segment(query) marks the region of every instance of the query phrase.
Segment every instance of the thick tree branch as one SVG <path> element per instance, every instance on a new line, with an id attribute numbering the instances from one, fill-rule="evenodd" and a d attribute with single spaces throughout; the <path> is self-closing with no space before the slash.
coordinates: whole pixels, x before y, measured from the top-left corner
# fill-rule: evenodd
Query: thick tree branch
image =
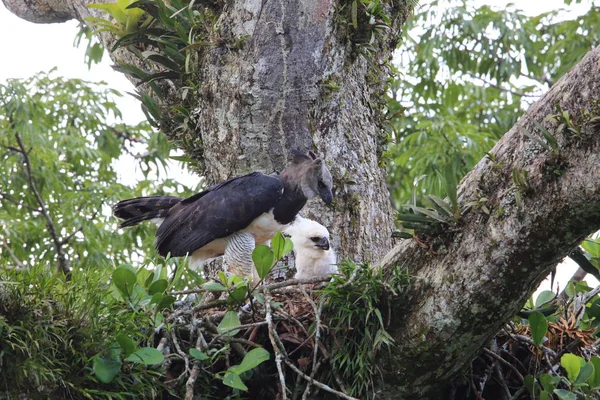
<path id="1" fill-rule="evenodd" d="M 385 364 L 386 380 L 402 393 L 422 396 L 460 371 L 506 320 L 515 314 L 542 279 L 588 235 L 600 228 L 600 131 L 591 119 L 600 113 L 600 48 L 596 48 L 552 87 L 491 150 L 492 155 L 480 161 L 459 185 L 459 205 L 466 210 L 458 224 L 459 233 L 449 233 L 436 238 L 421 238 L 432 244 L 435 252 L 421 247 L 414 241 L 402 241 L 381 263 L 386 272 L 395 265 L 407 266 L 415 276 L 410 304 L 395 304 L 396 317 L 393 321 L 391 331 L 397 343 L 396 351 Z M 580 128 L 580 134 L 567 130 L 558 131 L 558 123 L 548 123 L 547 117 L 556 113 L 557 106 L 570 112 L 572 124 Z M 543 124 L 557 140 L 558 148 L 550 152 L 531 139 L 530 135 L 542 136 L 536 123 Z M 488 214 L 476 208 L 467 209 L 468 203 L 487 197 Z M 513 179 L 515 173 L 526 177 L 526 185 L 517 185 Z M 400 315 L 400 309 L 409 311 Z"/>

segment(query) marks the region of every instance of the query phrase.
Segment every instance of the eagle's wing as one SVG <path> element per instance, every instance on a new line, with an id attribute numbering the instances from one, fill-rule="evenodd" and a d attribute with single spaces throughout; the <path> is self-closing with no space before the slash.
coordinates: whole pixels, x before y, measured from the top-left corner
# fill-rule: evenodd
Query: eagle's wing
<path id="1" fill-rule="evenodd" d="M 216 239 L 228 236 L 247 227 L 259 216 L 273 208 L 282 195 L 283 191 L 283 183 L 278 177 L 265 175 L 261 173 L 255 172 L 244 176 L 233 178 L 190 197 L 180 202 L 170 209 L 164 221 L 157 231 L 157 247 L 159 254 L 166 256 L 169 252 L 173 256 L 183 256 L 200 248 Z"/>

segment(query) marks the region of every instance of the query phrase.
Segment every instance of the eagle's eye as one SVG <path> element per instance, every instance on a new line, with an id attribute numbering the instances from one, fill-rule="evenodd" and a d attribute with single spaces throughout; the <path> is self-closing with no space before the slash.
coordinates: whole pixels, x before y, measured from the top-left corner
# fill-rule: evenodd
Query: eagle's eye
<path id="1" fill-rule="evenodd" d="M 322 239 L 319 237 L 311 237 L 310 240 L 316 243 L 317 242 L 318 242 Z"/>

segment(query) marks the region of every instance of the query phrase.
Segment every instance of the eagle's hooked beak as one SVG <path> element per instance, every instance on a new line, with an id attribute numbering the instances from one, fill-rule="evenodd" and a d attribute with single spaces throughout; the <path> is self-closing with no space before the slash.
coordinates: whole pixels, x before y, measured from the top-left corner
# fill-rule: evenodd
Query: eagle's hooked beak
<path id="1" fill-rule="evenodd" d="M 324 202 L 328 205 L 329 205 L 332 203 L 333 199 L 333 195 L 331 190 L 327 188 L 323 188 L 325 189 L 319 190 L 319 195 Z"/>
<path id="2" fill-rule="evenodd" d="M 325 237 L 314 237 L 316 238 L 311 238 L 315 244 L 315 246 L 323 250 L 329 250 L 330 246 L 328 239 Z"/>

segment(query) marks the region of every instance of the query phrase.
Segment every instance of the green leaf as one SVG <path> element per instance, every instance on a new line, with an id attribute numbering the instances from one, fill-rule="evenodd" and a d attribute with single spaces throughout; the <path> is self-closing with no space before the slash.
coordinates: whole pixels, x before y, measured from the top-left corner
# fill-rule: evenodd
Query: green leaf
<path id="1" fill-rule="evenodd" d="M 544 390 L 540 394 L 540 400 L 553 400 L 553 398 L 551 394 L 550 393 L 552 392 L 548 392 Z"/>
<path id="2" fill-rule="evenodd" d="M 293 243 L 290 238 L 287 238 L 282 235 L 281 232 L 277 232 L 271 241 L 271 245 L 273 252 L 275 261 L 279 260 L 293 250 Z"/>
<path id="3" fill-rule="evenodd" d="M 577 400 L 577 398 L 576 394 L 564 389 L 555 389 L 553 394 L 556 394 L 560 400 Z"/>
<path id="4" fill-rule="evenodd" d="M 155 348 L 149 347 L 143 347 L 131 354 L 126 358 L 126 361 L 147 365 L 152 365 L 161 364 L 164 360 L 164 355 L 160 351 Z"/>
<path id="5" fill-rule="evenodd" d="M 270 359 L 270 355 L 268 351 L 263 348 L 254 348 L 247 353 L 241 363 L 238 365 L 231 367 L 227 370 L 239 375 L 254 368 L 263 362 Z"/>
<path id="6" fill-rule="evenodd" d="M 135 349 L 137 346 L 130 337 L 123 333 L 120 333 L 116 335 L 116 339 L 119 344 L 123 350 L 123 351 L 126 357 L 127 356 L 135 351 Z"/>
<path id="7" fill-rule="evenodd" d="M 230 336 L 235 336 L 239 331 L 237 328 L 228 332 L 227 331 L 237 326 L 241 325 L 239 318 L 236 311 L 230 310 L 225 313 L 225 314 L 222 320 L 218 326 L 217 330 L 220 334 L 224 334 Z"/>
<path id="8" fill-rule="evenodd" d="M 227 371 L 223 379 L 223 383 L 228 386 L 239 390 L 246 391 L 248 390 L 248 388 L 243 382 L 240 377 L 237 374 Z"/>
<path id="9" fill-rule="evenodd" d="M 574 383 L 576 379 L 580 372 L 583 359 L 573 354 L 568 353 L 561 356 L 561 365 L 567 372 L 570 381 Z"/>
<path id="10" fill-rule="evenodd" d="M 590 363 L 594 366 L 594 373 L 589 379 L 590 386 L 594 389 L 598 387 L 600 387 L 600 358 L 596 356 L 592 356 L 590 359 Z"/>
<path id="11" fill-rule="evenodd" d="M 229 298 L 235 302 L 241 303 L 242 302 L 246 299 L 248 293 L 248 289 L 247 282 L 239 282 L 234 286 L 233 290 L 231 290 Z"/>
<path id="12" fill-rule="evenodd" d="M 524 386 L 529 393 L 533 396 L 535 396 L 540 392 L 539 387 L 535 379 L 532 375 L 526 375 L 524 378 Z"/>
<path id="13" fill-rule="evenodd" d="M 104 383 L 110 383 L 119 372 L 121 369 L 122 364 L 121 361 L 102 358 L 96 356 L 93 360 L 93 369 L 94 373 L 99 380 Z"/>
<path id="14" fill-rule="evenodd" d="M 115 285 L 121 293 L 125 299 L 129 299 L 133 291 L 133 287 L 137 280 L 136 274 L 128 268 L 123 266 L 119 266 L 112 274 L 112 279 Z"/>
<path id="15" fill-rule="evenodd" d="M 275 259 L 274 254 L 272 250 L 269 246 L 263 245 L 257 245 L 252 254 L 252 259 L 254 263 L 260 279 L 264 279 L 268 274 L 274 264 Z"/>
<path id="16" fill-rule="evenodd" d="M 151 295 L 158 293 L 164 293 L 168 286 L 168 281 L 164 279 L 160 279 L 155 281 L 149 286 L 148 293 Z"/>
<path id="17" fill-rule="evenodd" d="M 581 366 L 581 369 L 574 383 L 576 385 L 584 383 L 584 382 L 588 381 L 588 379 L 594 375 L 594 365 L 590 363 L 586 363 Z"/>
<path id="18" fill-rule="evenodd" d="M 219 292 L 226 291 L 227 289 L 226 287 L 221 284 L 217 282 L 208 282 L 202 285 L 202 286 L 206 291 Z"/>
<path id="19" fill-rule="evenodd" d="M 191 356 L 198 360 L 203 361 L 209 359 L 210 357 L 204 353 L 195 348 L 190 348 L 189 351 L 190 356 Z"/>
<path id="20" fill-rule="evenodd" d="M 584 250 L 590 254 L 595 258 L 600 257 L 600 239 L 594 240 L 589 238 L 584 240 L 581 244 Z"/>
<path id="21" fill-rule="evenodd" d="M 529 316 L 528 319 L 530 325 L 531 331 L 531 335 L 535 345 L 539 347 L 543 340 L 548 329 L 548 324 L 546 319 L 542 313 L 536 311 Z"/>
<path id="22" fill-rule="evenodd" d="M 554 292 L 546 290 L 547 291 L 542 291 L 538 296 L 535 302 L 535 308 L 540 307 L 545 304 L 552 300 L 557 296 Z"/>
<path id="23" fill-rule="evenodd" d="M 562 379 L 558 376 L 552 376 L 548 374 L 540 374 L 538 378 L 545 392 L 552 393 L 560 381 Z"/>

